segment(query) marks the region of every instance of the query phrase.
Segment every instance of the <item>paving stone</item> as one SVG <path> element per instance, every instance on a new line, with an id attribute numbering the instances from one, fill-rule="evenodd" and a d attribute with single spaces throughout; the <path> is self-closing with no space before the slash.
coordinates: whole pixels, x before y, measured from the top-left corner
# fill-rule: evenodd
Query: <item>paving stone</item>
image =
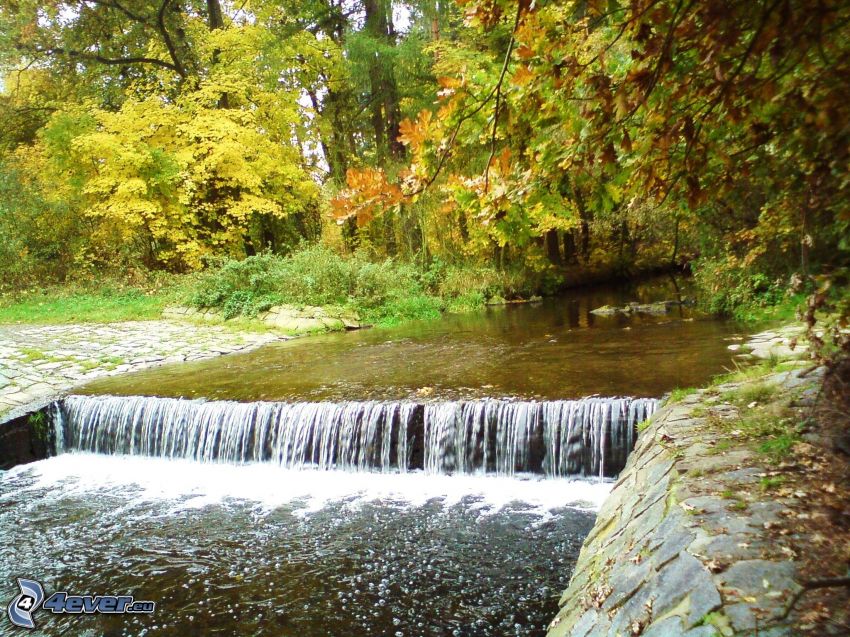
<path id="1" fill-rule="evenodd" d="M 608 580 L 613 590 L 602 606 L 603 610 L 608 611 L 617 608 L 636 592 L 644 582 L 653 569 L 649 561 L 644 561 L 637 565 L 627 563 L 621 564 L 619 568 L 614 568 L 608 576 Z"/>
<path id="2" fill-rule="evenodd" d="M 165 321 L 135 321 L 105 326 L 85 325 L 35 326 L 0 326 L 0 368 L 2 375 L 0 382 L 0 404 L 18 406 L 68 389 L 81 382 L 105 375 L 112 375 L 143 368 L 169 361 L 183 360 L 189 355 L 195 360 L 236 351 L 287 338 L 273 333 L 236 333 L 219 327 L 178 324 Z M 23 346 L 42 351 L 46 360 L 37 365 L 18 354 Z M 103 358 L 120 358 L 126 362 L 117 366 Z M 151 342 L 151 334 L 155 334 L 160 344 L 155 348 Z M 97 363 L 96 367 L 87 370 L 89 363 Z M 134 358 L 134 365 L 126 361 Z"/>
<path id="3" fill-rule="evenodd" d="M 677 616 L 672 616 L 652 623 L 641 634 L 642 637 L 667 637 L 680 636 L 684 634 L 684 630 L 681 618 Z"/>
<path id="4" fill-rule="evenodd" d="M 752 596 L 763 595 L 769 591 L 786 590 L 796 591 L 799 587 L 794 578 L 796 570 L 794 564 L 788 561 L 781 562 L 766 560 L 748 560 L 736 562 L 717 578 L 726 589 L 736 589 L 741 595 Z"/>
<path id="5" fill-rule="evenodd" d="M 744 559 L 753 559 L 759 556 L 758 545 L 754 545 L 749 534 L 743 534 L 734 536 L 726 534 L 712 536 L 708 535 L 696 539 L 688 548 L 689 552 L 696 555 L 712 556 L 722 561 Z"/>
<path id="6" fill-rule="evenodd" d="M 647 585 L 638 589 L 610 620 L 610 627 L 606 633 L 604 629 L 607 623 L 600 626 L 590 634 L 594 637 L 604 635 L 611 637 L 620 637 L 631 634 L 630 625 L 633 621 L 646 621 L 649 616 L 648 604 L 652 598 L 651 586 Z"/>
<path id="7" fill-rule="evenodd" d="M 684 633 L 684 637 L 721 637 L 721 634 L 715 627 L 706 625 L 707 626 L 702 626 L 696 627 Z M 669 637 L 673 637 L 673 633 L 671 633 Z"/>
<path id="8" fill-rule="evenodd" d="M 698 623 L 707 613 L 721 606 L 721 599 L 709 572 L 699 560 L 685 551 L 681 551 L 678 558 L 664 567 L 652 588 L 654 594 L 653 611 L 654 615 L 662 615 L 673 608 L 686 597 L 689 597 L 688 614 L 685 626 L 691 627 Z"/>
<path id="9" fill-rule="evenodd" d="M 674 521 L 669 526 L 669 530 L 665 529 L 663 533 L 663 541 L 653 554 L 651 559 L 654 566 L 659 569 L 676 557 L 679 553 L 687 548 L 693 541 L 695 537 L 695 533 L 683 526 L 678 521 Z"/>

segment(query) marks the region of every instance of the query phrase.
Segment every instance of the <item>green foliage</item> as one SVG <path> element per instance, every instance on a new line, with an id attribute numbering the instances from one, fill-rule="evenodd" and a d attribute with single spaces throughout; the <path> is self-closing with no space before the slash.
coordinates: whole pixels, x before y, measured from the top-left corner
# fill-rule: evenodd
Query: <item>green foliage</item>
<path id="1" fill-rule="evenodd" d="M 699 298 L 703 307 L 711 313 L 729 315 L 741 321 L 754 322 L 770 320 L 789 320 L 794 318 L 797 311 L 802 306 L 805 299 L 805 294 L 792 292 L 787 276 L 772 279 L 766 274 L 751 267 L 746 267 L 733 259 L 703 258 L 693 262 L 694 279 L 700 292 Z"/>
<path id="2" fill-rule="evenodd" d="M 722 395 L 723 399 L 739 405 L 746 406 L 755 403 L 767 403 L 776 395 L 779 390 L 775 384 L 765 383 L 747 383 L 734 390 L 727 392 Z"/>
<path id="3" fill-rule="evenodd" d="M 46 443 L 48 439 L 48 428 L 47 417 L 43 411 L 39 411 L 30 414 L 27 419 L 27 423 L 36 439 Z"/>
<path id="4" fill-rule="evenodd" d="M 787 457 L 795 444 L 800 440 L 799 435 L 793 432 L 789 433 L 782 433 L 761 443 L 758 449 L 762 452 L 770 455 L 777 459 L 781 459 Z"/>
<path id="5" fill-rule="evenodd" d="M 449 266 L 437 260 L 425 269 L 389 259 L 375 263 L 360 253 L 345 257 L 322 245 L 307 245 L 284 257 L 267 253 L 240 260 L 217 261 L 206 271 L 198 275 L 185 300 L 195 308 L 221 308 L 225 318 L 240 316 L 251 317 L 278 304 L 346 307 L 361 313 L 368 322 L 391 324 L 407 320 L 436 318 L 444 311 L 463 312 L 482 308 L 487 300 L 497 296 L 512 298 L 535 294 L 540 290 L 533 287 L 534 277 L 525 277 L 519 272 L 500 273 L 489 268 Z"/>
<path id="6" fill-rule="evenodd" d="M 370 311 L 401 299 L 422 294 L 423 289 L 414 266 L 388 261 L 373 263 L 359 255 L 346 258 L 323 246 L 314 245 L 302 248 L 285 257 L 267 253 L 242 260 L 225 260 L 199 276 L 197 284 L 187 301 L 195 307 L 221 308 L 227 319 L 238 315 L 253 316 L 276 304 L 287 304 L 320 306 L 327 305 L 344 306 Z"/>
<path id="7" fill-rule="evenodd" d="M 202 283 L 195 303 L 210 303 L 232 316 L 253 315 L 275 302 L 336 303 L 371 312 L 394 306 L 393 315 L 432 315 L 439 309 L 465 312 L 489 301 L 510 300 L 553 291 L 561 281 L 691 262 L 707 309 L 748 321 L 790 317 L 807 286 L 790 284 L 792 274 L 817 275 L 820 290 L 850 263 L 848 82 L 850 8 L 839 1 L 728 0 L 715 10 L 702 3 L 661 0 L 643 8 L 599 2 L 472 0 L 454 3 L 407 2 L 407 27 L 393 25 L 395 3 L 260 0 L 241 6 L 210 0 L 163 4 L 152 0 L 76 3 L 22 0 L 0 6 L 0 118 L 0 290 L 147 270 L 194 271 L 215 259 L 261 259 L 245 265 L 216 264 L 219 281 Z M 298 263 L 297 253 L 285 266 L 250 255 L 285 254 L 320 235 L 351 258 L 343 264 L 326 255 L 321 265 Z M 834 304 L 842 326 L 850 310 L 847 301 Z"/>
<path id="8" fill-rule="evenodd" d="M 759 484 L 762 490 L 766 491 L 775 489 L 779 487 L 784 483 L 786 478 L 783 476 L 766 476 L 760 479 Z M 761 451 L 765 451 L 765 447 L 768 443 L 762 445 Z"/>
<path id="9" fill-rule="evenodd" d="M 675 403 L 680 401 L 686 397 L 694 394 L 698 392 L 698 389 L 693 387 L 689 388 L 677 388 L 672 391 L 669 396 L 667 401 L 670 403 Z"/>

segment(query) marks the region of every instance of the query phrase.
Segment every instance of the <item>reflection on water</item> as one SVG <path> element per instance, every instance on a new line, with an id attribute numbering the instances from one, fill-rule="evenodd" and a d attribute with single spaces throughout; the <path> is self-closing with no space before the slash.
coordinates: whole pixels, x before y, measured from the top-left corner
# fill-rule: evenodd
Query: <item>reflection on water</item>
<path id="1" fill-rule="evenodd" d="M 246 400 L 353 400 L 437 397 L 443 399 L 508 396 L 530 398 L 575 398 L 593 394 L 607 395 L 658 396 L 675 387 L 697 385 L 732 365 L 725 339 L 738 333 L 736 324 L 699 317 L 686 308 L 677 308 L 666 316 L 595 316 L 589 311 L 601 306 L 676 298 L 676 291 L 668 278 L 629 288 L 584 290 L 538 304 L 493 308 L 477 314 L 450 316 L 441 321 L 409 324 L 390 329 L 371 329 L 350 333 L 325 335 L 265 346 L 252 352 L 199 362 L 176 364 L 90 383 L 82 392 Z"/>
<path id="2" fill-rule="evenodd" d="M 183 461 L 66 454 L 0 475 L 0 600 L 15 595 L 14 576 L 40 578 L 48 592 L 63 590 L 79 594 L 126 593 L 158 603 L 154 616 L 53 616 L 41 610 L 34 617 L 46 635 L 145 635 L 278 635 L 284 637 L 410 635 L 540 635 L 557 610 L 558 592 L 565 587 L 582 541 L 592 525 L 593 513 L 564 506 L 576 500 L 599 500 L 611 485 L 553 480 L 536 481 L 502 478 L 291 472 L 268 466 L 199 465 Z M 8 622 L 0 622 L 0 636 L 17 634 Z"/>

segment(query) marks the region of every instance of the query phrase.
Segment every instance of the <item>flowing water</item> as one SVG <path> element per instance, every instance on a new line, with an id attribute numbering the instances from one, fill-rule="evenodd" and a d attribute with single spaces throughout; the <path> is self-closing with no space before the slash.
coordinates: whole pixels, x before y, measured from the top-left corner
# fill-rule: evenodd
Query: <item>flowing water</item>
<path id="1" fill-rule="evenodd" d="M 676 297 L 675 289 L 665 279 L 630 288 L 582 290 L 544 303 L 492 308 L 478 314 L 449 316 L 439 321 L 324 335 L 269 345 L 251 352 L 218 359 L 167 365 L 142 372 L 98 380 L 80 389 L 79 393 L 143 395 L 249 401 L 312 400 L 395 400 L 432 397 L 443 400 L 501 397 L 558 400 L 592 395 L 658 397 L 676 387 L 695 386 L 731 366 L 732 357 L 723 339 L 736 337 L 741 327 L 728 321 L 706 320 L 686 308 L 676 308 L 668 315 L 652 315 L 600 317 L 589 311 L 606 304 L 621 305 L 634 300 L 645 302 Z"/>
<path id="2" fill-rule="evenodd" d="M 293 471 L 267 463 L 242 466 L 151 458 L 70 453 L 11 470 L 0 478 L 0 593 L 5 601 L 16 595 L 15 576 L 38 578 L 49 593 L 60 589 L 75 594 L 129 594 L 158 603 L 154 616 L 55 616 L 40 610 L 33 617 L 45 635 L 265 635 L 307 637 L 393 635 L 540 635 L 550 620 L 594 513 L 609 485 L 582 481 L 489 476 L 395 475 L 333 471 Z M 21 635 L 2 617 L 0 635 Z"/>
<path id="3" fill-rule="evenodd" d="M 418 469 L 434 474 L 494 472 L 503 476 L 528 471 L 554 477 L 567 475 L 604 476 L 619 473 L 636 438 L 638 424 L 650 416 L 658 404 L 655 399 L 603 398 L 540 402 L 488 400 L 418 404 L 414 402 L 348 402 L 249 403 L 172 399 L 147 397 L 71 396 L 55 405 L 55 444 L 57 453 L 69 449 L 100 453 L 184 458 L 204 462 L 271 462 L 289 468 L 316 468 L 324 470 L 403 472 Z"/>
<path id="4" fill-rule="evenodd" d="M 596 317 L 588 312 L 599 305 L 670 298 L 674 291 L 657 282 L 644 287 L 584 292 L 535 306 L 510 307 L 433 323 L 300 339 L 210 361 L 180 364 L 95 382 L 53 406 L 51 438 L 58 456 L 0 474 L 0 597 L 12 599 L 17 575 L 41 580 L 49 592 L 132 594 L 159 604 L 154 616 L 55 616 L 39 610 L 35 620 L 48 635 L 266 635 L 295 636 L 543 635 L 598 507 L 633 446 L 637 425 L 656 409 L 657 398 L 674 387 L 701 383 L 731 364 L 726 340 L 738 337 L 736 325 L 702 319 L 683 309 L 666 316 Z M 15 634 L 9 623 L 0 623 L 0 635 Z"/>

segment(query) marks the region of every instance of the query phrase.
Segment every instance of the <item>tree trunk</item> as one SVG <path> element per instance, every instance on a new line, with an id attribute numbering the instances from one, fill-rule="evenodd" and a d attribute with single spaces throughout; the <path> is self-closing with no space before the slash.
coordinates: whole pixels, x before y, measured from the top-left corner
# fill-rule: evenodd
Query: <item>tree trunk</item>
<path id="1" fill-rule="evenodd" d="M 379 162 L 387 154 L 396 159 L 404 158 L 405 150 L 403 144 L 399 141 L 400 111 L 397 85 L 391 64 L 380 51 L 380 47 L 392 47 L 396 43 L 391 17 L 391 4 L 386 0 L 364 0 L 365 17 L 365 28 L 376 44 L 376 50 L 369 62 L 369 77 L 371 89 L 372 126 L 374 130 Z"/>
<path id="2" fill-rule="evenodd" d="M 220 0 L 207 0 L 208 25 L 210 32 L 224 28 L 224 20 Z M 229 100 L 227 92 L 221 94 L 219 101 L 219 108 L 229 108 Z M 213 50 L 212 63 L 217 65 L 220 55 L 220 49 Z"/>
<path id="3" fill-rule="evenodd" d="M 590 235 L 589 228 L 590 216 L 589 212 L 586 208 L 584 198 L 581 192 L 578 188 L 574 188 L 574 195 L 580 219 L 580 251 L 583 262 L 587 263 L 589 258 L 589 247 Z"/>
<path id="4" fill-rule="evenodd" d="M 552 228 L 545 233 L 545 240 L 547 255 L 551 263 L 555 265 L 562 265 L 562 260 L 560 250 L 558 231 Z"/>
<path id="5" fill-rule="evenodd" d="M 564 262 L 567 264 L 575 264 L 577 259 L 576 250 L 575 230 L 570 230 L 568 231 L 564 231 L 562 236 L 564 257 Z"/>

